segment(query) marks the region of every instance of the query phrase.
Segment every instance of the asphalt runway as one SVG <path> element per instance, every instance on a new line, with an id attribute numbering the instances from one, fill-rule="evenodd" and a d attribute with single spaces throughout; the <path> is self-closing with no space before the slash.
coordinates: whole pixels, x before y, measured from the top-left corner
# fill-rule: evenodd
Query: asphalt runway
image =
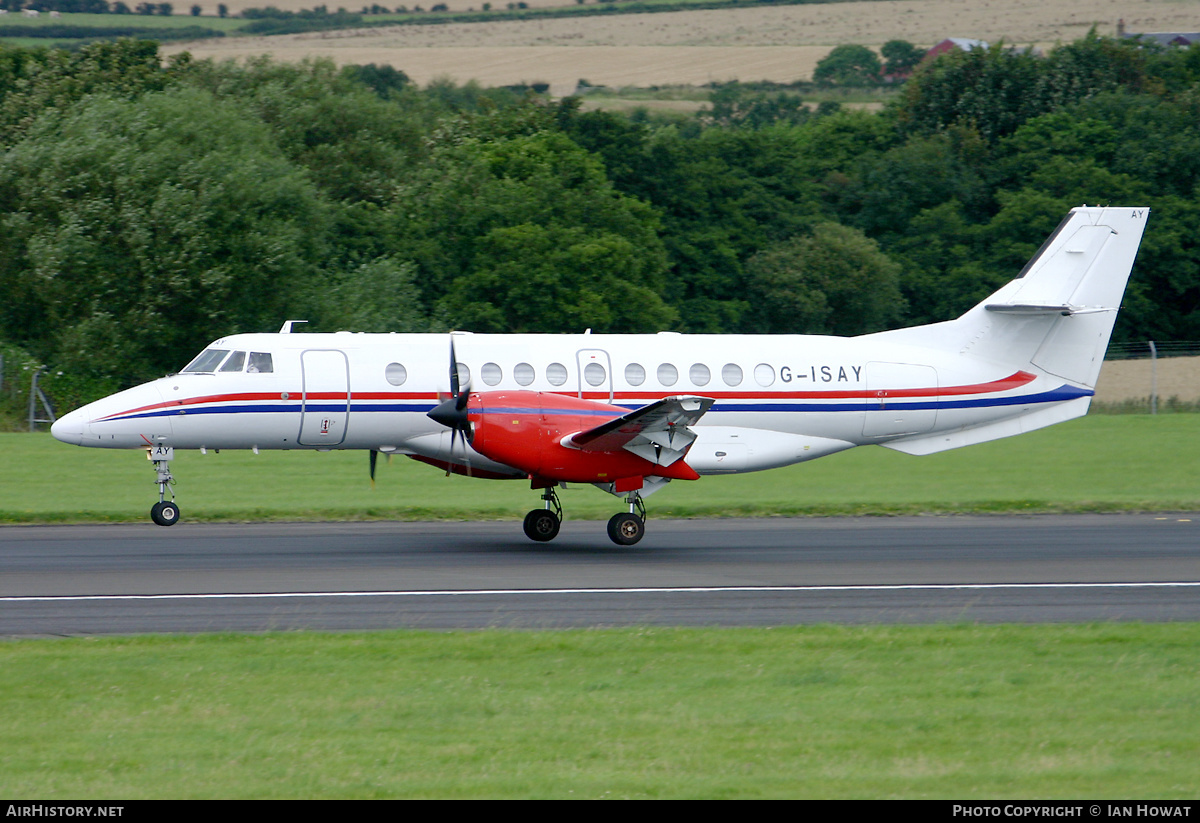
<path id="1" fill-rule="evenodd" d="M 842 623 L 1200 621 L 1200 514 L 698 520 L 650 520 L 646 539 L 632 548 L 609 543 L 602 522 L 566 521 L 556 542 L 538 545 L 525 539 L 517 522 L 448 523 L 216 524 L 3 527 L 0 531 L 0 637 L 313 629 L 350 630 L 404 627 L 435 629 L 596 627 L 637 625 L 748 626 Z"/>

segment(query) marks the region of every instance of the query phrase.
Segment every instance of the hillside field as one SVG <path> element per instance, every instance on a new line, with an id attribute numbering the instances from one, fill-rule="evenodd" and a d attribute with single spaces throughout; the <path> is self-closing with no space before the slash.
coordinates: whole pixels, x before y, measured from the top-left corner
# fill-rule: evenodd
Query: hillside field
<path id="1" fill-rule="evenodd" d="M 340 64 L 391 64 L 422 84 L 439 77 L 497 85 L 542 81 L 550 83 L 554 94 L 570 93 L 579 79 L 606 86 L 696 85 L 727 80 L 791 82 L 810 79 L 816 63 L 836 44 L 855 43 L 877 47 L 896 37 L 925 47 L 951 36 L 1047 47 L 1084 36 L 1093 26 L 1103 35 L 1112 35 L 1122 17 L 1129 31 L 1196 30 L 1195 4 L 1173 0 L 1148 0 L 1134 4 L 1112 0 L 1078 0 L 1066 5 L 1023 0 L 870 0 L 866 1 L 526 21 L 390 27 L 173 44 L 163 49 L 168 54 L 186 50 L 198 57 L 240 58 L 267 53 L 286 61 L 325 56 Z M 315 6 L 314 0 L 282 0 L 273 4 L 284 10 Z M 477 0 L 448 0 L 452 11 L 479 7 Z M 535 0 L 530 5 L 568 5 L 559 0 Z M 259 0 L 247 0 L 246 6 L 265 5 Z M 235 14 L 241 5 L 228 3 Z"/>

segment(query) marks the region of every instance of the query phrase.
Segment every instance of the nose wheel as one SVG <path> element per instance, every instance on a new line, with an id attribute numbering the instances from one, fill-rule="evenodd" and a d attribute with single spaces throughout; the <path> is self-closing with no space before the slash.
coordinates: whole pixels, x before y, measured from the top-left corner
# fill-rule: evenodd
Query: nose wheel
<path id="1" fill-rule="evenodd" d="M 178 520 L 180 516 L 180 511 L 174 501 L 161 501 L 152 506 L 151 513 L 151 517 L 154 523 L 160 526 L 170 526 L 175 524 Z"/>
<path id="2" fill-rule="evenodd" d="M 155 446 L 148 450 L 148 458 L 153 462 L 156 473 L 156 479 L 159 489 L 159 502 L 153 505 L 150 512 L 152 521 L 157 525 L 166 527 L 174 525 L 180 519 L 180 511 L 174 500 L 174 496 L 170 488 L 175 482 L 170 470 L 170 463 L 173 458 L 173 447 Z M 171 493 L 171 501 L 165 500 L 167 493 Z"/>

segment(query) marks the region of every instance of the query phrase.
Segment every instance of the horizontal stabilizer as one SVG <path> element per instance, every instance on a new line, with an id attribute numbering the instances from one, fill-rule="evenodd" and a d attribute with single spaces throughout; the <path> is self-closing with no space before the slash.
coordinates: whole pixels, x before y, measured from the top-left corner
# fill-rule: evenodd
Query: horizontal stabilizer
<path id="1" fill-rule="evenodd" d="M 1069 316 L 1104 313 L 1109 312 L 1115 313 L 1118 309 L 1101 307 L 1084 308 L 1067 305 L 1000 304 L 986 304 L 985 310 L 1005 314 L 1042 316 L 1053 315 Z"/>
<path id="2" fill-rule="evenodd" d="M 1075 313 L 1075 309 L 1066 305 L 1005 304 L 987 304 L 984 308 L 988 311 L 1008 314 L 1031 315 L 1041 315 L 1056 314 L 1064 316 L 1069 316 Z"/>

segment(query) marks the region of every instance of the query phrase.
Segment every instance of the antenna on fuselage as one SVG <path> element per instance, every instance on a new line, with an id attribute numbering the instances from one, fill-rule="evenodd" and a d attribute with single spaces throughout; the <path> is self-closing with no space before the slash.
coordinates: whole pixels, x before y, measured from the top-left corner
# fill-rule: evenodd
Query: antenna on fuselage
<path id="1" fill-rule="evenodd" d="M 279 331 L 280 334 L 288 334 L 292 333 L 293 325 L 299 323 L 307 323 L 310 321 L 304 320 L 286 320 Z"/>

